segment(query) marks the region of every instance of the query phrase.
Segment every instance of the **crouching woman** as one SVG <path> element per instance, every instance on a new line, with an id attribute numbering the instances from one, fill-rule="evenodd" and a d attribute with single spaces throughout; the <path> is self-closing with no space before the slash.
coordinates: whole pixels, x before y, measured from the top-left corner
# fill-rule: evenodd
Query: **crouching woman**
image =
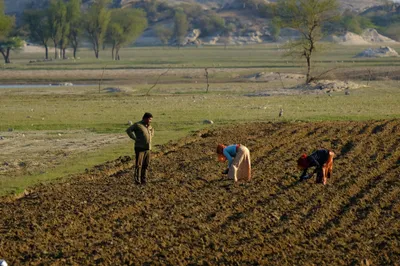
<path id="1" fill-rule="evenodd" d="M 243 145 L 237 144 L 226 146 L 220 143 L 217 147 L 218 160 L 222 162 L 228 161 L 228 168 L 222 174 L 228 174 L 228 177 L 236 182 L 240 179 L 240 180 L 244 180 L 251 181 L 251 162 L 249 149 Z"/>

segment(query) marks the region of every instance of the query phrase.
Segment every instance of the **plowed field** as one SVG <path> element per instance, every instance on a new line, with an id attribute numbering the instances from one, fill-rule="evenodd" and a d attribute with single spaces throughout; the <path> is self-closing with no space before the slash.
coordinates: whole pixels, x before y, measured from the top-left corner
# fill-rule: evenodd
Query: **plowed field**
<path id="1" fill-rule="evenodd" d="M 133 186 L 130 171 L 133 162 L 127 156 L 105 164 L 67 181 L 36 186 L 20 199 L 0 199 L 0 258 L 4 258 L 10 265 L 67 265 L 178 264 L 308 265 L 400 265 L 400 119 L 391 121 L 294 123 L 250 123 L 200 132 L 179 141 L 162 146 L 153 158 L 149 182 L 146 186 Z M 215 149 L 217 143 L 241 143 L 251 149 L 253 181 L 234 184 L 220 175 L 226 165 L 216 162 Z M 333 175 L 326 186 L 315 184 L 315 179 L 299 182 L 297 178 L 300 174 L 295 165 L 296 158 L 303 153 L 322 147 L 332 149 L 336 154 Z"/>

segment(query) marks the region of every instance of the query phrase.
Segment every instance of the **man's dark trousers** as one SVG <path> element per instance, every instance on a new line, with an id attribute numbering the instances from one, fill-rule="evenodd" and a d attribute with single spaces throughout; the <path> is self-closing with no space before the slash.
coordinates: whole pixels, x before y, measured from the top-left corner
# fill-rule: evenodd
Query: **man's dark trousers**
<path id="1" fill-rule="evenodd" d="M 147 149 L 135 148 L 135 153 L 136 157 L 135 164 L 135 169 L 134 178 L 136 183 L 140 184 L 144 184 L 146 183 L 147 173 L 147 169 L 150 163 L 150 150 Z"/>

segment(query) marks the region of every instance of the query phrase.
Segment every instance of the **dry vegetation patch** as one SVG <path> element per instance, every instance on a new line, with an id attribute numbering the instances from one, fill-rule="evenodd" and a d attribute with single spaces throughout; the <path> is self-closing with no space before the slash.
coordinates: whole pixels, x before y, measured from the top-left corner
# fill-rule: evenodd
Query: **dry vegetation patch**
<path id="1" fill-rule="evenodd" d="M 301 84 L 291 88 L 292 89 L 299 90 L 303 92 L 323 92 L 325 93 L 334 92 L 357 89 L 366 87 L 366 85 L 360 84 L 358 84 L 354 82 L 349 81 L 331 80 L 316 80 L 318 81 L 313 81 L 308 84 Z"/>
<path id="2" fill-rule="evenodd" d="M 261 96 L 284 95 L 313 94 L 327 93 L 345 91 L 348 95 L 350 90 L 368 87 L 365 85 L 350 81 L 330 80 L 319 80 L 313 81 L 307 84 L 300 81 L 304 81 L 304 75 L 294 74 L 285 74 L 281 75 L 275 74 L 264 75 L 259 73 L 250 78 L 257 80 L 261 79 L 266 82 L 275 81 L 275 89 L 270 89 L 266 91 L 260 91 L 246 94 L 246 96 Z"/>
<path id="3" fill-rule="evenodd" d="M 296 80 L 300 81 L 305 80 L 305 75 L 301 74 L 291 73 L 268 72 L 260 72 L 258 73 L 252 74 L 245 77 L 246 78 L 250 81 L 264 81 L 264 82 L 286 80 Z"/>
<path id="4" fill-rule="evenodd" d="M 26 174 L 40 171 L 44 172 L 60 164 L 68 158 L 100 149 L 108 145 L 122 142 L 127 140 L 125 134 L 99 134 L 84 130 L 69 130 L 64 132 L 65 131 L 45 131 L 1 132 L 0 147 L 1 151 L 0 158 L 0 178 Z"/>

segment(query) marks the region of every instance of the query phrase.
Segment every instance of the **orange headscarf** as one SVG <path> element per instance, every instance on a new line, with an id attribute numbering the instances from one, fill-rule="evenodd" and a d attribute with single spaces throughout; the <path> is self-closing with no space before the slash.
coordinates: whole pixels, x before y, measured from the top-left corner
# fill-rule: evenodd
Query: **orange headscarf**
<path id="1" fill-rule="evenodd" d="M 302 154 L 300 158 L 297 161 L 298 166 L 303 169 L 308 167 L 307 154 Z"/>
<path id="2" fill-rule="evenodd" d="M 218 144 L 217 148 L 218 160 L 218 161 L 223 162 L 224 162 L 228 159 L 224 156 L 223 151 L 226 147 L 226 146 L 222 144 Z"/>

